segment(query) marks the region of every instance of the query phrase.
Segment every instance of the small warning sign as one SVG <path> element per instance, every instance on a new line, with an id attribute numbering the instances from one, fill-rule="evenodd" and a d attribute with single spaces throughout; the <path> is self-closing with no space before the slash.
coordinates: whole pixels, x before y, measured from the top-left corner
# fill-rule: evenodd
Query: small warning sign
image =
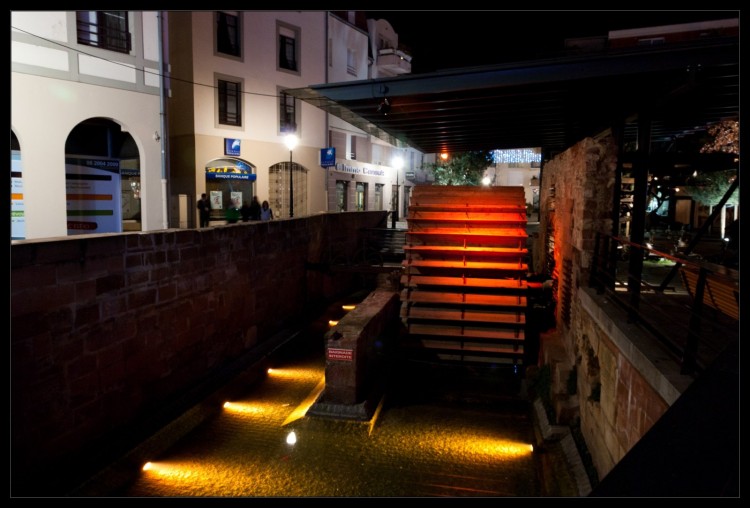
<path id="1" fill-rule="evenodd" d="M 353 359 L 353 349 L 331 348 L 327 348 L 327 359 L 330 360 L 347 361 L 351 362 Z"/>

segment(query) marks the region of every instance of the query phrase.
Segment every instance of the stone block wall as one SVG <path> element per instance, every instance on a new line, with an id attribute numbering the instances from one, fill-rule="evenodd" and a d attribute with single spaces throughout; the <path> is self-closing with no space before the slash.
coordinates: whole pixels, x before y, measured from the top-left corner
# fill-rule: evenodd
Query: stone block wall
<path id="1" fill-rule="evenodd" d="M 600 479 L 610 471 L 646 433 L 679 397 L 690 382 L 687 376 L 680 376 L 680 366 L 655 344 L 654 340 L 633 324 L 628 323 L 625 313 L 611 303 L 605 304 L 593 289 L 580 292 L 580 310 L 575 321 L 576 358 L 575 363 L 578 373 L 577 385 L 579 397 L 581 427 Z"/>
<path id="2" fill-rule="evenodd" d="M 600 479 L 604 477 L 662 415 L 677 397 L 679 392 L 668 379 L 668 375 L 656 368 L 645 338 L 638 342 L 632 329 L 623 332 L 621 326 L 628 320 L 623 316 L 601 314 L 602 302 L 587 298 L 587 291 L 596 233 L 612 233 L 612 208 L 617 159 L 617 145 L 609 135 L 598 139 L 587 138 L 544 164 L 542 171 L 540 233 L 540 242 L 545 242 L 544 235 L 551 231 L 554 247 L 554 253 L 546 252 L 546 242 L 537 249 L 546 256 L 553 255 L 556 281 L 556 336 L 564 352 L 555 355 L 554 371 L 559 374 L 553 390 L 557 397 L 556 410 L 567 413 L 558 420 L 579 420 L 584 438 Z M 576 395 L 567 395 L 571 400 L 565 401 L 562 386 L 571 369 L 575 369 Z"/>
<path id="3" fill-rule="evenodd" d="M 386 211 L 330 214 L 261 223 L 243 223 L 209 228 L 70 237 L 38 241 L 13 242 L 11 249 L 11 454 L 14 482 L 33 482 L 33 476 L 50 474 L 55 468 L 84 467 L 93 455 L 101 455 L 108 442 L 128 433 L 130 426 L 145 419 L 280 331 L 295 326 L 311 308 L 352 290 L 357 280 L 349 274 L 332 275 L 324 266 L 334 253 L 353 253 L 358 246 L 358 230 L 383 223 Z"/>

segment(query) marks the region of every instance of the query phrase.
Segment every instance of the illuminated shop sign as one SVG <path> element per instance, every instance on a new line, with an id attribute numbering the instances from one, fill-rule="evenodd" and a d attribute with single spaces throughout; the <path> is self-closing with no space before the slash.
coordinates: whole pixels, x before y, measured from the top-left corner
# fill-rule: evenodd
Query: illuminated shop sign
<path id="1" fill-rule="evenodd" d="M 238 180 L 255 181 L 257 176 L 253 171 L 254 167 L 239 159 L 231 159 L 218 159 L 213 161 L 206 166 L 206 178 L 209 180 Z"/>
<path id="2" fill-rule="evenodd" d="M 341 163 L 337 163 L 335 166 L 335 170 L 338 172 L 352 174 L 357 175 L 376 176 L 385 177 L 385 170 L 381 169 L 376 169 L 365 167 L 357 167 L 348 165 Z"/>
<path id="3" fill-rule="evenodd" d="M 320 165 L 323 167 L 331 167 L 335 166 L 335 147 L 329 147 L 327 148 L 321 149 L 321 153 L 320 155 L 321 161 Z"/>
<path id="4" fill-rule="evenodd" d="M 241 156 L 241 139 L 225 138 L 225 155 L 236 156 Z"/>

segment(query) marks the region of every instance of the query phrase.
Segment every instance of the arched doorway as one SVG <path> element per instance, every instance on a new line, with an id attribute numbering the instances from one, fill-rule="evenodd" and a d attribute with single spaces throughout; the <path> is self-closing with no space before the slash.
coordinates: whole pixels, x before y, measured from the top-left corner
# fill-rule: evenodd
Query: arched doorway
<path id="1" fill-rule="evenodd" d="M 290 218 L 290 178 L 293 174 L 294 217 L 298 217 L 307 215 L 307 174 L 308 170 L 303 166 L 297 163 L 292 163 L 290 172 L 290 162 L 284 162 L 273 165 L 269 169 L 269 202 L 276 218 Z"/>
<path id="2" fill-rule="evenodd" d="M 66 192 L 68 235 L 118 232 L 141 229 L 141 204 L 140 155 L 134 139 L 115 122 L 105 118 L 92 118 L 79 123 L 70 133 L 65 143 L 66 163 Z"/>

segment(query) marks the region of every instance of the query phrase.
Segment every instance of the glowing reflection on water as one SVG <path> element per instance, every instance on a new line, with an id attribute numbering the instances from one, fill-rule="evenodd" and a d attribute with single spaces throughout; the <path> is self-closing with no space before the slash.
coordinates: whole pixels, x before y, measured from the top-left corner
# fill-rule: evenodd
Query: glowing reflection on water
<path id="1" fill-rule="evenodd" d="M 377 421 L 362 421 L 304 416 L 324 386 L 324 362 L 318 352 L 314 357 L 272 368 L 265 379 L 244 396 L 226 403 L 220 416 L 193 431 L 164 456 L 154 461 L 127 492 L 128 497 L 158 496 L 201 497 L 264 497 L 459 496 L 463 497 L 538 496 L 539 487 L 532 447 L 533 431 L 527 414 L 517 406 L 500 407 L 414 401 L 407 397 L 388 405 L 388 399 L 377 412 Z M 449 376 L 439 382 L 454 382 Z"/>

